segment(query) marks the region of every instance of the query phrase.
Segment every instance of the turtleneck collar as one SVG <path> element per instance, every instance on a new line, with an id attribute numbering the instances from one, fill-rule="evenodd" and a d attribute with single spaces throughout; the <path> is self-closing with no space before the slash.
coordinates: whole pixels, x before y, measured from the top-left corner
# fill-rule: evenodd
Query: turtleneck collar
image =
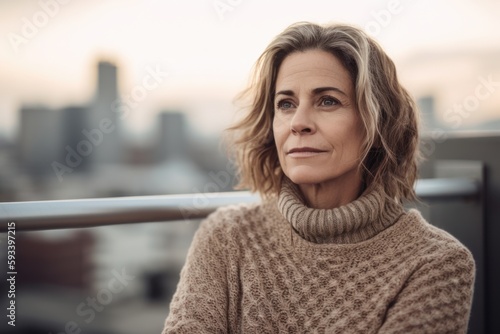
<path id="1" fill-rule="evenodd" d="M 310 242 L 319 243 L 357 243 L 371 238 L 393 224 L 404 212 L 403 207 L 397 203 L 388 201 L 380 191 L 376 189 L 372 191 L 363 193 L 359 198 L 348 204 L 334 209 L 318 209 L 310 208 L 305 205 L 299 188 L 289 180 L 285 178 L 278 199 L 278 207 L 281 213 L 299 235 Z"/>

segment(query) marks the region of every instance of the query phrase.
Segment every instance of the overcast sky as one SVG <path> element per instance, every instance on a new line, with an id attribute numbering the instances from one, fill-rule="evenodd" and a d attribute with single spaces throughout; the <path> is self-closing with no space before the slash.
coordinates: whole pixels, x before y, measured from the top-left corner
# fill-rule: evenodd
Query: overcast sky
<path id="1" fill-rule="evenodd" d="M 290 24 L 297 21 L 311 21 L 319 23 L 348 22 L 365 28 L 376 37 L 397 64 L 415 53 L 478 49 L 499 48 L 500 34 L 500 6 L 497 1 L 431 0 L 338 1 L 334 0 L 291 1 L 241 0 L 111 0 L 107 1 L 87 0 L 60 1 L 52 0 L 31 1 L 23 0 L 10 1 L 0 0 L 0 133 L 11 135 L 16 124 L 16 112 L 21 103 L 40 104 L 57 107 L 88 102 L 94 94 L 95 66 L 97 59 L 107 59 L 117 63 L 120 68 L 120 91 L 125 94 L 142 81 L 149 68 L 160 67 L 169 73 L 165 81 L 141 102 L 143 113 L 130 119 L 139 125 L 144 119 L 150 119 L 161 105 L 188 109 L 195 105 L 206 105 L 211 114 L 206 119 L 217 119 L 217 105 L 221 100 L 229 104 L 231 99 L 244 85 L 254 62 L 272 38 Z"/>

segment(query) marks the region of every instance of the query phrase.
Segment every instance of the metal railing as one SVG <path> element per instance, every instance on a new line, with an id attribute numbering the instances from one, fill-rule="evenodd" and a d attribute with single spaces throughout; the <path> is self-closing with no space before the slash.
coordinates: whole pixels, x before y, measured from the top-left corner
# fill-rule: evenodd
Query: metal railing
<path id="1" fill-rule="evenodd" d="M 7 231 L 7 222 L 16 222 L 16 230 L 41 230 L 75 228 L 92 227 L 108 225 L 182 220 L 202 218 L 222 206 L 246 202 L 256 202 L 260 200 L 258 196 L 247 192 L 228 192 L 224 193 L 203 193 L 179 195 L 146 196 L 134 197 L 104 198 L 71 200 L 16 202 L 0 203 L 0 232 Z M 448 179 L 421 179 L 417 181 L 416 190 L 418 197 L 425 201 L 435 200 L 480 199 L 481 193 L 481 184 L 478 180 L 465 178 L 452 178 Z"/>

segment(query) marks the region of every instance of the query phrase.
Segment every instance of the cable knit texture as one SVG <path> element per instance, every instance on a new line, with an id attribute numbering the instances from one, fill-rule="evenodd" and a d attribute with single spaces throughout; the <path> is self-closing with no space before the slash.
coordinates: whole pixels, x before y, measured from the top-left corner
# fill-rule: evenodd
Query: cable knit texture
<path id="1" fill-rule="evenodd" d="M 472 297 L 475 267 L 472 256 L 464 246 L 449 234 L 427 223 L 415 209 L 406 213 L 400 205 L 389 203 L 375 190 L 342 207 L 330 210 L 311 209 L 304 205 L 297 190 L 291 183 L 284 183 L 279 197 L 260 204 L 232 206 L 219 209 L 202 222 L 190 248 L 177 290 L 173 297 L 163 333 L 424 333 L 466 333 Z"/>

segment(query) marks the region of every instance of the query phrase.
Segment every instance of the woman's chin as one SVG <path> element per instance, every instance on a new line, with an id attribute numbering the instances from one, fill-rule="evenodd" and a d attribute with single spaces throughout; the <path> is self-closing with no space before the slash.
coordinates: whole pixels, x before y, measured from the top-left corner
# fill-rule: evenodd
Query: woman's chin
<path id="1" fill-rule="evenodd" d="M 293 174 L 293 172 L 291 175 L 287 175 L 290 180 L 295 184 L 299 185 L 314 184 L 321 183 L 323 180 L 316 175 Z"/>

